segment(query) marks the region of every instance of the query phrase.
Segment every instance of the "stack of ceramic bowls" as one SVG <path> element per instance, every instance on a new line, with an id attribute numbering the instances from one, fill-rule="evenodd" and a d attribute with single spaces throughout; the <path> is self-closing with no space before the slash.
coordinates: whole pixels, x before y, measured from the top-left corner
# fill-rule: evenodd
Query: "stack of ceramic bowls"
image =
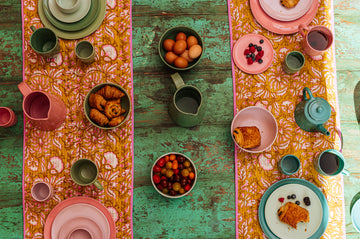
<path id="1" fill-rule="evenodd" d="M 106 10 L 106 1 L 100 0 L 39 0 L 38 9 L 40 18 L 45 27 L 49 28 L 55 32 L 60 37 L 66 39 L 76 39 L 84 37 L 95 31 L 101 24 L 104 18 Z"/>

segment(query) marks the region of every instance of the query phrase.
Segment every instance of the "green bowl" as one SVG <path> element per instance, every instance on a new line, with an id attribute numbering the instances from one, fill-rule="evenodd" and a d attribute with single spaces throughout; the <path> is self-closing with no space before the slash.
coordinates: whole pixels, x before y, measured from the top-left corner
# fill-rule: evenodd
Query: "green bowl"
<path id="1" fill-rule="evenodd" d="M 176 70 L 177 71 L 183 71 L 188 70 L 192 68 L 198 64 L 204 52 L 204 45 L 201 37 L 194 29 L 184 26 L 177 26 L 169 29 L 164 32 L 160 38 L 158 46 L 158 52 L 161 59 L 164 63 L 166 65 L 172 69 Z M 187 37 L 191 35 L 195 36 L 198 40 L 198 44 L 202 47 L 202 52 L 200 56 L 189 63 L 188 67 L 184 68 L 179 68 L 166 62 L 165 58 L 164 58 L 167 51 L 163 48 L 163 42 L 167 39 L 171 39 L 175 41 L 175 36 L 180 32 L 181 32 L 185 33 Z"/>
<path id="2" fill-rule="evenodd" d="M 90 90 L 86 96 L 84 102 L 84 113 L 87 119 L 95 126 L 102 129 L 113 129 L 120 126 L 129 118 L 131 107 L 131 99 L 126 90 L 119 85 L 112 83 L 103 83 L 98 85 L 97 85 Z M 123 92 L 126 95 L 121 98 L 121 107 L 126 110 L 124 119 L 121 123 L 117 125 L 112 127 L 100 126 L 90 119 L 89 115 L 90 113 L 91 107 L 89 106 L 89 102 L 88 102 L 90 94 L 96 92 L 100 89 L 106 85 L 108 85 L 113 86 L 117 88 Z"/>

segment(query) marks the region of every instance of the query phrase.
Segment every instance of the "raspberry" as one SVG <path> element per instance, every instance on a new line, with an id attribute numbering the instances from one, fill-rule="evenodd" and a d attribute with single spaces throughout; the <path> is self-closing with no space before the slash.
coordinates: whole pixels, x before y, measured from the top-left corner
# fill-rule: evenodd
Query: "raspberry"
<path id="1" fill-rule="evenodd" d="M 256 61 L 260 60 L 262 58 L 258 53 L 255 58 Z"/>
<path id="2" fill-rule="evenodd" d="M 252 58 L 248 58 L 247 61 L 248 66 L 249 65 L 253 64 L 254 60 L 253 62 Z"/>
<path id="3" fill-rule="evenodd" d="M 249 49 L 245 49 L 244 54 L 244 55 L 248 55 L 250 52 L 250 50 Z"/>
<path id="4" fill-rule="evenodd" d="M 260 51 L 258 51 L 258 55 L 262 56 L 260 57 L 264 56 L 264 51 L 262 50 Z"/>
<path id="5" fill-rule="evenodd" d="M 256 49 L 254 48 L 256 47 L 252 46 L 250 48 L 250 52 L 253 53 L 254 53 Z"/>
<path id="6" fill-rule="evenodd" d="M 282 197 L 278 199 L 281 203 L 284 202 L 284 198 Z"/>

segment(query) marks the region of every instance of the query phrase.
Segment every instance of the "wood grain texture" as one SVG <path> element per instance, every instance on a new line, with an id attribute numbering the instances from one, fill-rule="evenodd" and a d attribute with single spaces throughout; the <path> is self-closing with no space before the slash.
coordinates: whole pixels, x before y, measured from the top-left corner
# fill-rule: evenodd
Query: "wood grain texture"
<path id="1" fill-rule="evenodd" d="M 227 9 L 227 3 L 223 0 L 176 1 L 172 0 L 135 0 L 133 4 L 133 52 L 135 107 L 135 153 L 134 224 L 134 238 L 190 238 L 235 238 L 235 221 L 233 146 L 228 130 L 230 126 L 232 115 L 232 89 L 230 48 Z M 23 126 L 21 105 L 22 97 L 16 86 L 22 79 L 21 0 L 0 0 L 0 105 L 13 108 L 19 120 L 14 128 L 0 128 L 0 238 L 22 238 L 22 190 L 21 192 Z M 360 129 L 355 112 L 355 90 L 359 77 L 360 58 L 358 52 L 360 45 L 360 2 L 356 0 L 334 0 L 336 60 L 341 127 L 344 137 L 344 146 L 343 153 L 347 160 L 347 166 L 351 171 L 351 175 L 345 178 L 346 226 L 347 238 L 359 238 L 360 234 L 352 226 L 349 210 L 351 199 L 360 189 L 360 144 Z M 203 36 L 206 46 L 205 54 L 200 64 L 190 71 L 181 74 L 186 83 L 197 85 L 205 94 L 211 107 L 202 124 L 191 129 L 186 129 L 174 126 L 167 113 L 167 104 L 173 91 L 170 75 L 172 72 L 164 66 L 157 54 L 157 42 L 164 29 L 181 23 L 193 27 Z M 181 151 L 190 156 L 196 163 L 200 172 L 199 181 L 192 195 L 179 200 L 163 199 L 152 187 L 149 176 L 152 163 L 158 156 L 170 151 Z"/>

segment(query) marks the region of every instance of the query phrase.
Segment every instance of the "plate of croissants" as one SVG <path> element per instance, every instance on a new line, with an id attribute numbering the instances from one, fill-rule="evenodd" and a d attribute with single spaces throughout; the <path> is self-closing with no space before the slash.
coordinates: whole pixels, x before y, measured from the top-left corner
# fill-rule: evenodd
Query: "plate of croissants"
<path id="1" fill-rule="evenodd" d="M 88 93 L 85 99 L 84 104 L 84 109 L 85 115 L 90 122 L 97 127 L 104 129 L 112 129 L 119 126 L 123 124 L 128 117 L 130 112 L 131 106 L 131 101 L 129 96 L 125 90 L 119 85 L 112 83 L 102 83 L 92 88 Z"/>

